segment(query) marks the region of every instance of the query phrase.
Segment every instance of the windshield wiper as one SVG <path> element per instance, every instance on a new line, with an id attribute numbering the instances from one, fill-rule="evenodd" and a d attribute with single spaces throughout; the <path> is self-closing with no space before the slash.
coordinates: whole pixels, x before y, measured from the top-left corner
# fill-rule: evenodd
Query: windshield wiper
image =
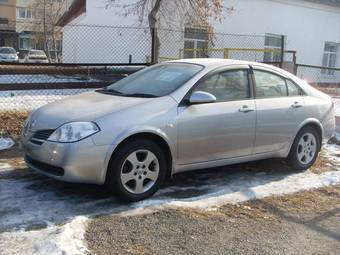
<path id="1" fill-rule="evenodd" d="M 118 95 L 124 95 L 124 94 L 118 91 L 113 89 L 103 88 L 104 89 L 99 89 L 95 91 L 101 93 L 105 94 Z"/>
<path id="2" fill-rule="evenodd" d="M 127 97 L 137 97 L 152 98 L 159 97 L 157 96 L 152 94 L 142 93 L 136 93 L 126 94 L 113 89 L 103 88 L 104 89 L 99 89 L 95 91 L 101 93 L 106 94 L 117 95 Z"/>
<path id="3" fill-rule="evenodd" d="M 155 98 L 159 96 L 157 96 L 152 94 L 142 93 L 133 93 L 131 94 L 123 94 L 123 96 L 130 97 L 138 97 L 151 98 Z"/>

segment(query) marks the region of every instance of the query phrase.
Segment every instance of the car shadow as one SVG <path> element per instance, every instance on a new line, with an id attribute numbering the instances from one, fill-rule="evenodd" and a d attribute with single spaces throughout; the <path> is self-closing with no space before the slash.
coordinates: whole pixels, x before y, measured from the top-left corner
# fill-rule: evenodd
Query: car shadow
<path id="1" fill-rule="evenodd" d="M 0 179 L 0 232 L 13 231 L 20 229 L 28 230 L 45 227 L 49 224 L 62 224 L 77 216 L 83 215 L 92 216 L 102 215 L 155 205 L 161 205 L 173 201 L 194 201 L 203 198 L 218 196 L 236 192 L 241 192 L 251 199 L 257 196 L 251 191 L 254 187 L 282 179 L 296 172 L 283 164 L 281 160 L 266 160 L 255 162 L 195 171 L 178 174 L 166 182 L 163 186 L 152 198 L 136 203 L 125 203 L 110 194 L 103 186 L 80 184 L 66 183 L 42 176 L 27 168 L 3 172 Z"/>

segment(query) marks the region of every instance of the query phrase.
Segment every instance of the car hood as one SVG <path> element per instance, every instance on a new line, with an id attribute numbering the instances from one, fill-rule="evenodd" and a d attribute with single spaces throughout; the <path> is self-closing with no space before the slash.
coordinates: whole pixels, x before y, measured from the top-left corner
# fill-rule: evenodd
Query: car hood
<path id="1" fill-rule="evenodd" d="M 125 97 L 103 94 L 96 92 L 88 92 L 76 96 L 72 96 L 65 99 L 54 102 L 37 109 L 30 117 L 29 129 L 33 131 L 44 129 L 54 129 L 65 123 L 73 121 L 95 121 L 97 118 L 131 107 L 148 102 L 153 98 L 145 98 Z"/>

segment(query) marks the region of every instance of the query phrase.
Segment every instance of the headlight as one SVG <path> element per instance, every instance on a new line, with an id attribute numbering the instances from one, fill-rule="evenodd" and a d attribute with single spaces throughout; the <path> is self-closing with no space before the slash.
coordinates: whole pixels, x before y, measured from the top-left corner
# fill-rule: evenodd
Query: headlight
<path id="1" fill-rule="evenodd" d="M 65 143 L 69 143 L 78 141 L 88 137 L 100 131 L 99 127 L 94 123 L 90 122 L 71 122 L 63 125 L 54 131 L 51 136 L 47 139 L 48 141 Z"/>

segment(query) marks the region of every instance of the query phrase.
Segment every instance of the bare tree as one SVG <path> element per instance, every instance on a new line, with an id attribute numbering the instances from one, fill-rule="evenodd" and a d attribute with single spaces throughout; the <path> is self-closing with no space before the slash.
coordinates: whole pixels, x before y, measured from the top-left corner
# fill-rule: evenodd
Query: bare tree
<path id="1" fill-rule="evenodd" d="M 128 1 L 124 0 L 107 0 L 108 2 L 107 7 L 119 7 L 122 11 L 124 16 L 137 15 L 140 24 L 143 24 L 147 18 L 151 34 L 153 38 L 154 46 L 153 58 L 152 61 L 156 63 L 159 57 L 160 45 L 160 41 L 157 29 L 160 25 L 160 22 L 164 23 L 168 28 L 173 27 L 178 21 L 183 22 L 185 19 L 185 22 L 195 26 L 205 28 L 210 33 L 214 32 L 210 21 L 217 20 L 221 21 L 223 17 L 223 8 L 222 4 L 223 0 L 143 0 L 132 0 Z"/>
<path id="2" fill-rule="evenodd" d="M 35 20 L 33 24 L 33 29 L 32 29 L 35 33 L 36 39 L 38 42 L 42 42 L 44 51 L 45 51 L 50 62 L 52 57 L 56 61 L 58 61 L 57 50 L 57 40 L 61 35 L 61 28 L 56 25 L 58 21 L 68 8 L 69 0 L 33 0 L 31 6 L 34 11 L 34 16 Z"/>

